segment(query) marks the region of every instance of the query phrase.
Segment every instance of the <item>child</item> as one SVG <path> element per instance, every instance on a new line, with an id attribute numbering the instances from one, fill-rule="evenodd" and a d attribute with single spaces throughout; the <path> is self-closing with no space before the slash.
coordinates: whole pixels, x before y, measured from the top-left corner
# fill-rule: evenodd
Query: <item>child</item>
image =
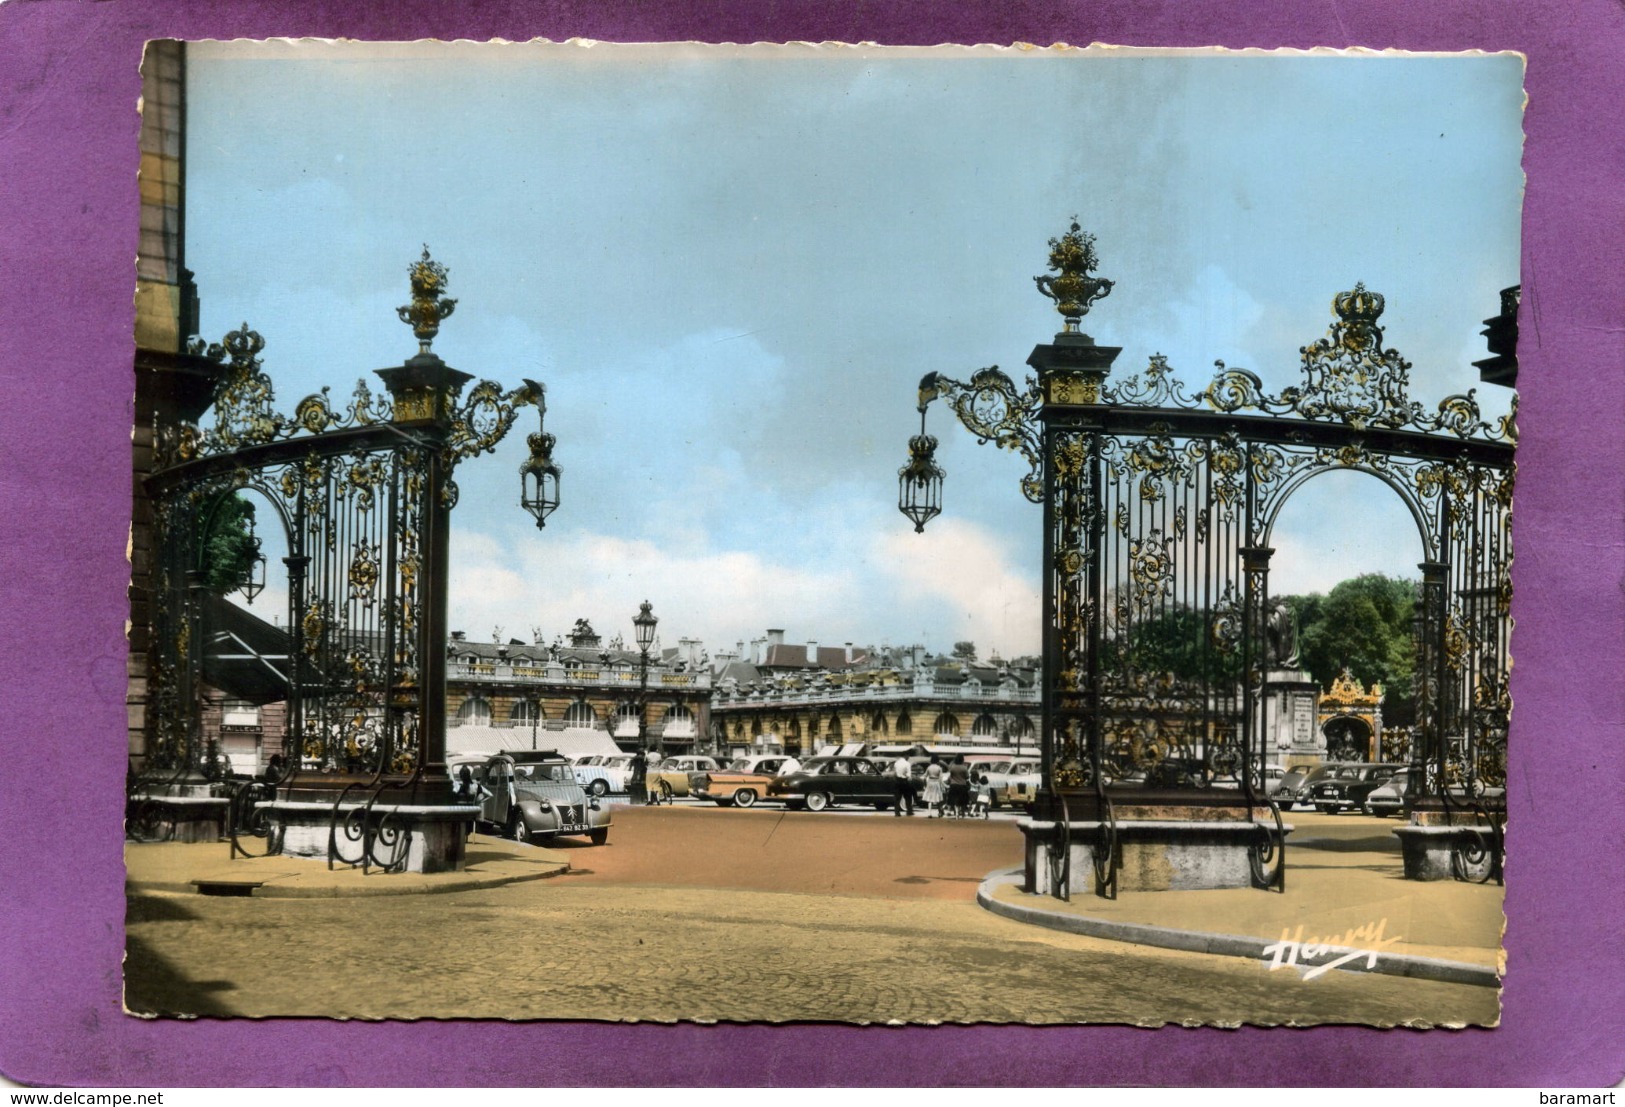
<path id="1" fill-rule="evenodd" d="M 974 805 L 971 813 L 972 817 L 978 816 L 985 819 L 989 818 L 993 803 L 993 792 L 990 780 L 986 773 L 978 774 L 974 794 Z"/>

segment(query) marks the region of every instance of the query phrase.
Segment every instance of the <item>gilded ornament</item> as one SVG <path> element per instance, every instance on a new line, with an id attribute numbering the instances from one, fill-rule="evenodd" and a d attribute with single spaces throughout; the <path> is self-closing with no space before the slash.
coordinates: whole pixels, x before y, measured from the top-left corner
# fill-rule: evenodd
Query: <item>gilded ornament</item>
<path id="1" fill-rule="evenodd" d="M 313 656 L 320 650 L 326 625 L 321 606 L 318 602 L 313 602 L 307 609 L 301 621 L 301 627 L 304 639 L 303 647 L 305 654 Z"/>
<path id="2" fill-rule="evenodd" d="M 410 325 L 420 345 L 419 354 L 429 354 L 432 341 L 436 336 L 441 322 L 452 315 L 458 301 L 443 297 L 449 274 L 445 266 L 432 260 L 426 244 L 420 260 L 412 264 L 408 270 L 411 292 L 411 303 L 396 309 L 401 321 Z"/>
<path id="3" fill-rule="evenodd" d="M 380 576 L 378 544 L 361 543 L 357 546 L 349 568 L 348 576 L 350 599 L 369 607 L 376 601 L 376 589 Z"/>
<path id="4" fill-rule="evenodd" d="M 1074 217 L 1067 234 L 1049 240 L 1048 266 L 1052 273 L 1033 278 L 1038 291 L 1055 302 L 1056 310 L 1063 316 L 1065 333 L 1078 333 L 1080 321 L 1095 301 L 1108 295 L 1114 286 L 1114 282 L 1093 276 L 1092 272 L 1098 264 L 1094 235 L 1084 232 Z"/>
<path id="5" fill-rule="evenodd" d="M 437 414 L 436 392 L 430 388 L 405 390 L 394 397 L 392 409 L 392 419 L 397 422 L 404 422 L 435 419 Z"/>

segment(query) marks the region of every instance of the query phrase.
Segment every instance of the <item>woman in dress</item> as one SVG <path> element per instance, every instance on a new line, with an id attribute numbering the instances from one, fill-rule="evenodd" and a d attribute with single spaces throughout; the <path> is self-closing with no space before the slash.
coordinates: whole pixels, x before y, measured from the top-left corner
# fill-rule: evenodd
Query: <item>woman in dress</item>
<path id="1" fill-rule="evenodd" d="M 941 808 L 944 798 L 944 780 L 945 770 L 939 759 L 933 756 L 925 770 L 925 778 L 924 799 L 931 813 L 931 817 L 941 817 Z"/>

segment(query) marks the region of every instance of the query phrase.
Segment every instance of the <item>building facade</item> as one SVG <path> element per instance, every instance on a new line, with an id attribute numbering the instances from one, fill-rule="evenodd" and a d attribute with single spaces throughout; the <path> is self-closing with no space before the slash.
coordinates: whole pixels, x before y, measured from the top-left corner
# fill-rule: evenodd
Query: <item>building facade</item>
<path id="1" fill-rule="evenodd" d="M 769 630 L 767 638 L 754 641 L 748 658 L 743 651 L 719 656 L 712 693 L 710 735 L 713 748 L 731 755 L 748 751 L 779 750 L 805 758 L 828 746 L 858 743 L 1008 748 L 1014 754 L 1037 754 L 1041 704 L 1034 666 L 929 656 L 919 647 L 904 650 L 786 645 L 779 630 Z"/>
<path id="2" fill-rule="evenodd" d="M 589 747 L 586 737 L 608 735 L 618 749 L 630 752 L 638 747 L 638 703 L 642 681 L 640 652 L 626 649 L 617 638 L 605 644 L 585 619 L 578 620 L 569 638 L 547 645 L 516 640 L 477 642 L 454 630 L 447 648 L 447 750 L 467 751 L 488 748 L 491 729 L 514 731 L 512 738 L 520 744 L 528 731 L 539 749 Z M 650 651 L 645 701 L 648 746 L 663 753 L 684 753 L 703 748 L 710 726 L 712 675 L 699 659 L 697 643 L 687 641 L 678 649 Z"/>

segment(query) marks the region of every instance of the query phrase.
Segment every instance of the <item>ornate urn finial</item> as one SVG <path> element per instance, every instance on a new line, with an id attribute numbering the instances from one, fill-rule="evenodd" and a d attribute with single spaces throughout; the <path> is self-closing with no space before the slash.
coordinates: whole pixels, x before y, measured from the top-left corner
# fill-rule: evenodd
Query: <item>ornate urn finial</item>
<path id="1" fill-rule="evenodd" d="M 425 244 L 421 259 L 408 268 L 412 294 L 411 304 L 397 308 L 400 321 L 410 324 L 420 344 L 419 354 L 429 354 L 432 341 L 439 331 L 439 323 L 453 314 L 457 300 L 442 297 L 449 277 L 446 267 L 430 258 L 429 248 Z"/>
<path id="2" fill-rule="evenodd" d="M 1036 276 L 1034 280 L 1040 292 L 1055 302 L 1057 310 L 1065 320 L 1064 333 L 1078 333 L 1080 320 L 1089 310 L 1093 302 L 1108 295 L 1115 282 L 1090 275 L 1098 262 L 1094 247 L 1095 235 L 1082 232 L 1075 216 L 1068 232 L 1059 238 L 1050 238 L 1049 267 L 1055 274 Z"/>

